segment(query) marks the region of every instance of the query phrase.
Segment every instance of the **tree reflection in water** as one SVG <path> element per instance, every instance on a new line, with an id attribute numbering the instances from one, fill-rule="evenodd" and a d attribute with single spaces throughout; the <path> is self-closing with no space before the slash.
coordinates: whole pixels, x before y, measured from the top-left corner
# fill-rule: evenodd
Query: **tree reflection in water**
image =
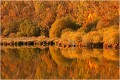
<path id="1" fill-rule="evenodd" d="M 78 78 L 83 79 L 94 79 L 92 78 L 99 79 L 103 78 L 101 79 L 119 78 L 119 54 L 118 50 L 109 49 L 105 50 L 101 49 L 91 49 L 73 48 L 64 48 L 51 47 L 43 49 L 37 48 L 21 48 L 17 49 L 7 48 L 2 48 L 1 53 L 1 78 L 6 79 L 44 79 L 54 79 L 58 78 L 61 79 L 65 78 L 69 79 L 73 78 L 78 79 Z"/>

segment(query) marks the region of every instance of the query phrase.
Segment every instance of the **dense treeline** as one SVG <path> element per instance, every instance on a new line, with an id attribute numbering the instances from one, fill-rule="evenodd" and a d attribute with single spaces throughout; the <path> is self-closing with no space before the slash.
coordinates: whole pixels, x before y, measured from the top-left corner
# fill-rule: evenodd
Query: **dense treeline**
<path id="1" fill-rule="evenodd" d="M 75 40 L 76 39 L 82 41 L 88 41 L 86 40 L 93 41 L 106 41 L 103 36 L 107 37 L 107 40 L 111 38 L 108 37 L 110 36 L 115 37 L 114 39 L 110 40 L 112 42 L 113 41 L 117 39 L 118 39 L 119 34 L 118 36 L 119 14 L 119 2 L 117 1 L 2 1 L 1 4 L 1 23 L 2 21 L 1 28 L 1 35 L 7 37 L 26 37 L 39 36 L 43 35 L 47 37 L 52 37 L 52 38 L 56 37 L 64 39 L 67 37 L 65 37 L 66 35 L 69 36 L 66 40 L 70 38 Z M 112 33 L 110 32 L 115 31 Z M 110 35 L 109 36 L 105 36 L 108 35 Z"/>

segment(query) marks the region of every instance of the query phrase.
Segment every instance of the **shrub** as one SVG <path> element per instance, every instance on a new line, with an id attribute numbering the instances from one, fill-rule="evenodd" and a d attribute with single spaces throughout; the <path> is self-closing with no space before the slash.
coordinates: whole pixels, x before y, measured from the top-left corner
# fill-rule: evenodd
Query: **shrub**
<path id="1" fill-rule="evenodd" d="M 117 26 L 111 26 L 111 27 L 104 29 L 103 41 L 109 43 L 113 43 L 111 44 L 115 43 L 118 43 L 119 41 L 119 27 Z"/>
<path id="2" fill-rule="evenodd" d="M 42 28 L 44 27 L 40 27 L 40 35 L 44 36 L 49 37 L 49 30 L 47 29 Z"/>
<path id="3" fill-rule="evenodd" d="M 16 37 L 25 37 L 26 35 L 20 32 L 17 32 Z"/>
<path id="4" fill-rule="evenodd" d="M 8 28 L 10 31 L 10 33 L 15 33 L 19 30 L 19 26 L 22 21 L 23 20 L 21 20 L 17 19 L 19 20 L 10 21 L 8 24 Z"/>
<path id="5" fill-rule="evenodd" d="M 74 32 L 73 30 L 69 29 L 65 29 L 62 31 L 61 38 L 62 40 L 67 41 L 71 44 L 75 44 L 75 42 L 79 42 L 80 41 L 81 43 L 82 39 L 81 34 L 80 32 Z"/>
<path id="6" fill-rule="evenodd" d="M 91 31 L 89 34 L 91 35 L 88 37 L 91 37 L 93 42 L 93 43 L 102 42 L 103 41 L 103 37 L 102 33 L 99 32 L 101 31 Z"/>
<path id="7" fill-rule="evenodd" d="M 81 26 L 78 25 L 69 18 L 67 17 L 63 17 L 63 18 L 56 20 L 52 25 L 50 30 L 49 35 L 51 38 L 59 37 L 60 39 L 62 31 L 62 30 L 68 28 L 75 30 L 79 28 Z"/>
<path id="8" fill-rule="evenodd" d="M 75 41 L 80 42 L 82 42 L 82 37 L 80 36 L 82 36 L 80 32 L 76 32 L 75 35 Z"/>
<path id="9" fill-rule="evenodd" d="M 87 28 L 84 27 L 82 27 L 78 29 L 76 33 L 76 35 L 75 39 L 76 37 L 75 41 L 79 41 L 82 42 L 83 38 L 82 40 L 83 35 L 85 35 L 86 34 L 85 29 Z"/>
<path id="10" fill-rule="evenodd" d="M 73 46 L 75 44 L 75 40 L 76 34 L 75 36 L 76 32 L 70 32 L 69 36 L 68 34 L 68 38 L 69 44 L 70 42 Z"/>
<path id="11" fill-rule="evenodd" d="M 87 34 L 82 35 L 82 42 L 86 43 L 90 43 L 93 42 L 93 39 L 90 33 L 85 33 Z"/>
<path id="12" fill-rule="evenodd" d="M 8 36 L 10 33 L 10 31 L 6 29 L 3 31 L 3 34 L 4 36 Z"/>
<path id="13" fill-rule="evenodd" d="M 67 40 L 68 42 L 68 37 L 69 35 L 73 30 L 67 28 L 67 29 L 62 30 L 61 39 L 66 41 Z"/>

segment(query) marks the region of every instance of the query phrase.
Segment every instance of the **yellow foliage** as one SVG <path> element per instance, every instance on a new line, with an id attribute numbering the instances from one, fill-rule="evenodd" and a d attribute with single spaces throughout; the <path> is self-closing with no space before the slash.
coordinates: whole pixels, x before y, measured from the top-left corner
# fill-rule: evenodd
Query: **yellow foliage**
<path id="1" fill-rule="evenodd" d="M 103 41 L 108 43 L 112 43 L 112 44 L 120 42 L 119 41 L 119 29 L 118 31 L 119 27 L 117 26 L 112 26 L 109 28 L 104 29 Z"/>
<path id="2" fill-rule="evenodd" d="M 61 38 L 62 40 L 67 41 L 68 41 L 68 37 L 71 32 L 71 29 L 65 29 L 62 31 Z"/>
<path id="3" fill-rule="evenodd" d="M 119 51 L 118 50 L 108 49 L 104 49 L 103 52 L 104 57 L 109 60 L 116 61 L 120 60 L 119 59 Z"/>
<path id="4" fill-rule="evenodd" d="M 88 19 L 91 20 L 95 19 L 97 16 L 97 14 L 95 13 L 91 13 L 88 15 Z"/>

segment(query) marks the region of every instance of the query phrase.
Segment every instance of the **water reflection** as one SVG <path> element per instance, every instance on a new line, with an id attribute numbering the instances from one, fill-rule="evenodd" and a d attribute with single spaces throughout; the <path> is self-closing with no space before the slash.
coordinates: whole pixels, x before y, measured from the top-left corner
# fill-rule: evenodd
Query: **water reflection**
<path id="1" fill-rule="evenodd" d="M 49 78 L 52 79 L 60 78 L 58 79 L 65 78 L 69 79 L 73 78 L 78 79 L 78 78 L 83 79 L 81 78 L 88 79 L 94 78 L 99 79 L 103 78 L 104 79 L 119 78 L 119 51 L 117 50 L 109 49 L 105 50 L 101 49 L 91 49 L 73 48 L 64 48 L 50 47 L 48 48 L 43 49 L 37 48 L 13 48 L 2 48 L 1 51 L 1 76 L 4 80 L 4 78 L 11 79 L 26 79 L 24 78 L 31 79 L 43 79 L 41 78 L 47 79 Z"/>
<path id="2" fill-rule="evenodd" d="M 65 57 L 63 56 L 59 48 L 51 47 L 49 48 L 50 52 L 50 55 L 51 53 L 52 58 L 55 62 L 55 63 L 59 65 L 57 66 L 69 66 L 73 60 Z"/>

